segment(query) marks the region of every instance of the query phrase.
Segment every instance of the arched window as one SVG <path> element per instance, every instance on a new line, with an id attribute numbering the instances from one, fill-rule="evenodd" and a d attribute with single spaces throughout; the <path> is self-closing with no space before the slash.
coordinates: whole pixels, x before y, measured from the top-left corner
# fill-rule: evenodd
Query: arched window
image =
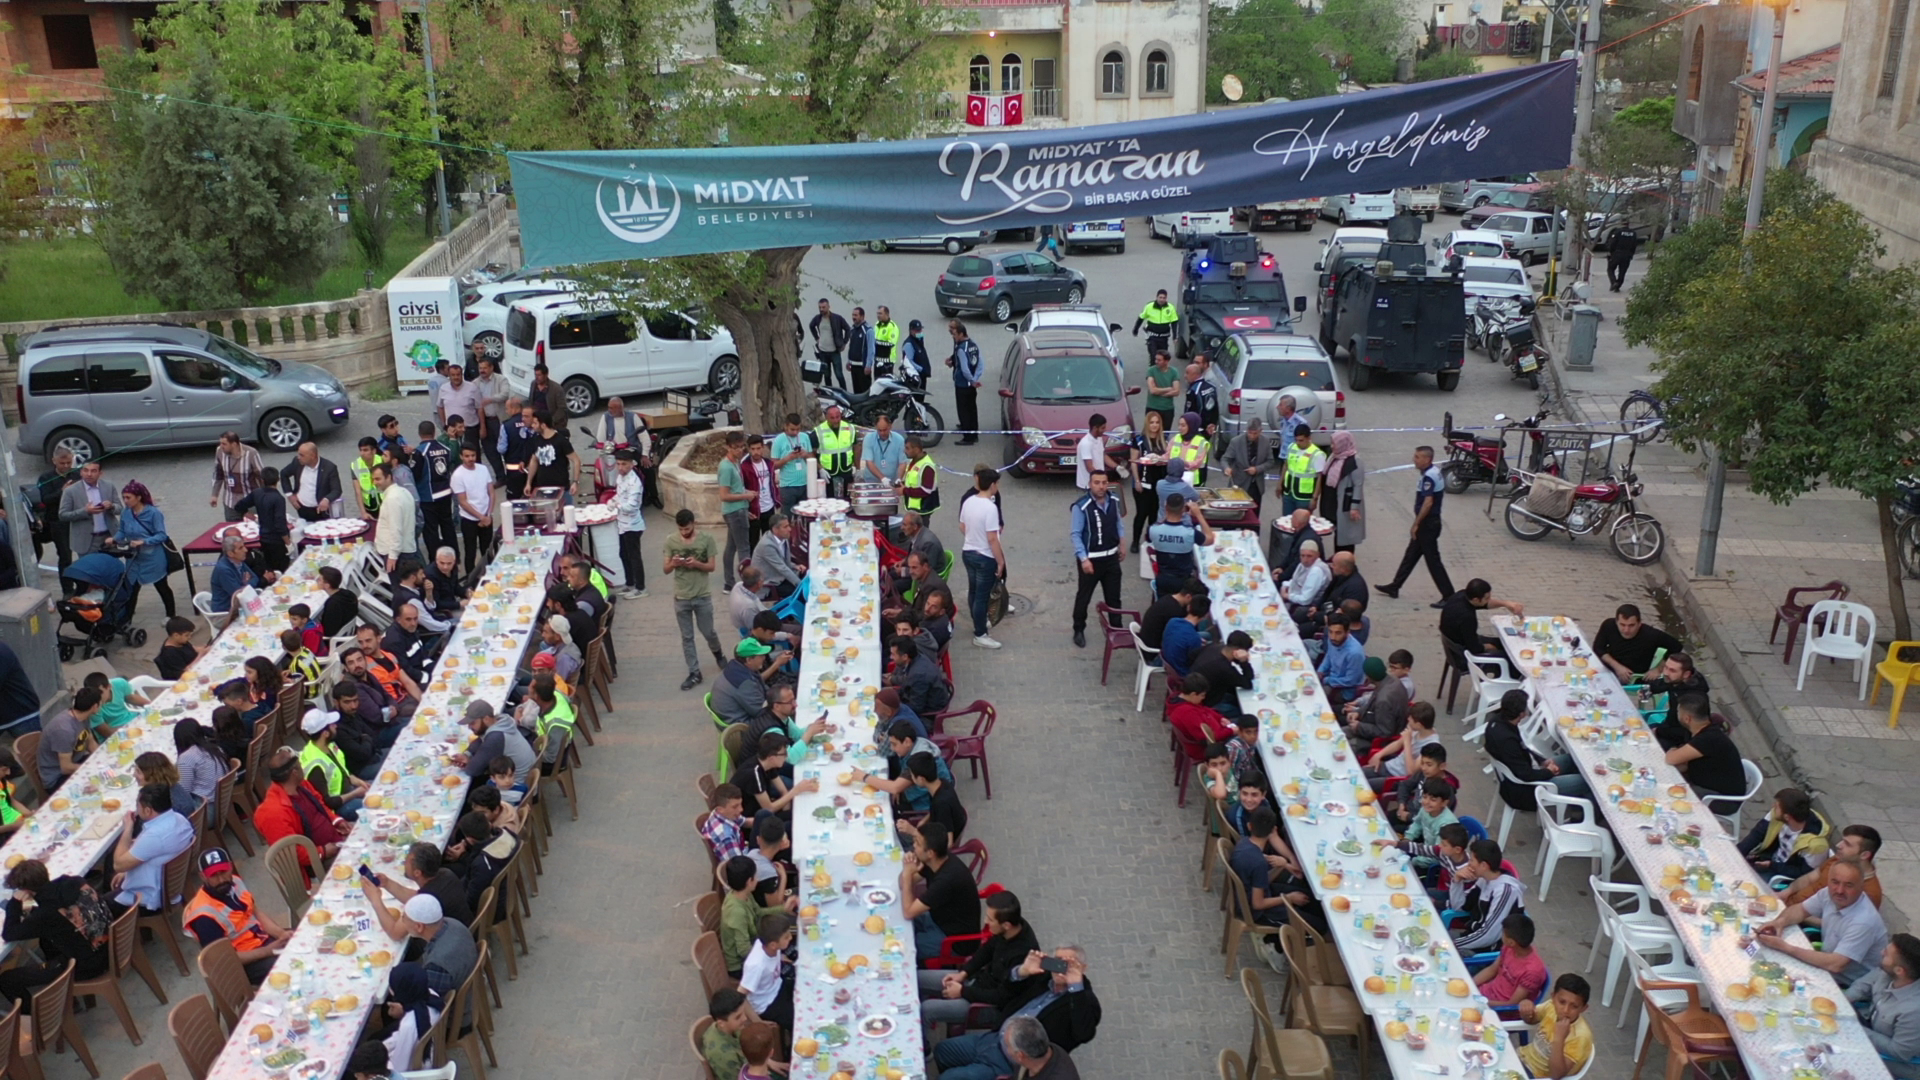
<path id="1" fill-rule="evenodd" d="M 1143 96 L 1171 96 L 1170 66 L 1171 49 L 1156 44 L 1149 45 L 1143 63 Z"/>
<path id="2" fill-rule="evenodd" d="M 1008 53 L 1001 58 L 1001 92 L 1006 93 L 1017 93 L 1023 91 L 1023 76 L 1022 59 L 1018 54 Z"/>
<path id="3" fill-rule="evenodd" d="M 989 57 L 983 54 L 977 54 L 969 62 L 969 93 L 992 93 L 992 66 Z"/>
<path id="4" fill-rule="evenodd" d="M 1697 102 L 1700 98 L 1705 56 L 1705 29 L 1697 29 L 1694 38 L 1691 49 L 1688 73 L 1686 100 Z"/>
<path id="5" fill-rule="evenodd" d="M 1102 52 L 1100 61 L 1101 79 L 1099 97 L 1126 97 L 1128 93 L 1127 70 L 1127 59 L 1123 50 L 1117 47 L 1108 49 Z"/>

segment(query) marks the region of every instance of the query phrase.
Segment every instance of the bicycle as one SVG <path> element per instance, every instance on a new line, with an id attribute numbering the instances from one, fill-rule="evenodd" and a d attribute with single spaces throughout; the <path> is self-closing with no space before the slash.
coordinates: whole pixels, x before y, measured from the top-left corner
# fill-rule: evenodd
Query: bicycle
<path id="1" fill-rule="evenodd" d="M 1906 575 L 1912 578 L 1920 578 L 1920 477 L 1910 477 L 1897 482 L 1899 493 L 1891 507 L 1892 515 L 1896 528 L 1896 544 L 1897 556 Z"/>
<path id="2" fill-rule="evenodd" d="M 1620 421 L 1635 443 L 1641 446 L 1668 436 L 1664 423 L 1665 402 L 1649 390 L 1637 389 L 1627 395 L 1620 407 Z"/>

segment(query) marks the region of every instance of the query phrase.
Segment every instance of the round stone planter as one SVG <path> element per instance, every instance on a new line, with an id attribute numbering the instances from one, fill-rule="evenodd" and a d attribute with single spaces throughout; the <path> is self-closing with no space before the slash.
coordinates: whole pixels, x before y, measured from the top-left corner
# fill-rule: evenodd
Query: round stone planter
<path id="1" fill-rule="evenodd" d="M 728 432 L 744 430 L 738 427 L 723 427 L 681 438 L 658 469 L 658 481 L 662 502 L 670 518 L 681 508 L 692 509 L 698 524 L 716 526 L 723 525 L 720 495 L 721 490 L 714 468 L 696 471 L 687 468 L 685 463 L 700 447 L 723 442 Z"/>

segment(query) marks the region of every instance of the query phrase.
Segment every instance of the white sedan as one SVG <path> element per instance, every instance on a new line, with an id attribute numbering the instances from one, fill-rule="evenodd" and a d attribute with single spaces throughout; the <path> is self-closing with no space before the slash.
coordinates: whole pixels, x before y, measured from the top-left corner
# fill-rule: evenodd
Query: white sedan
<path id="1" fill-rule="evenodd" d="M 1462 259 L 1465 312 L 1471 317 L 1478 300 L 1485 299 L 1494 301 L 1534 299 L 1534 291 L 1525 269 L 1518 261 L 1507 258 L 1492 258 L 1469 256 Z"/>
<path id="2" fill-rule="evenodd" d="M 1431 244 L 1440 252 L 1438 259 L 1443 264 L 1453 256 L 1501 259 L 1505 257 L 1505 249 L 1499 234 L 1483 229 L 1458 229 L 1450 231 L 1444 238 L 1436 238 Z"/>
<path id="3" fill-rule="evenodd" d="M 890 250 L 942 250 L 951 255 L 958 255 L 989 241 L 994 235 L 991 230 L 967 230 L 932 235 L 873 240 L 868 242 L 869 251 L 883 253 Z"/>
<path id="4" fill-rule="evenodd" d="M 535 279 L 505 280 L 472 286 L 462 292 L 462 340 L 469 348 L 476 341 L 484 345 L 484 355 L 494 362 L 498 371 L 503 363 L 506 321 L 513 304 L 533 296 L 574 292 L 580 284 L 569 279 Z"/>

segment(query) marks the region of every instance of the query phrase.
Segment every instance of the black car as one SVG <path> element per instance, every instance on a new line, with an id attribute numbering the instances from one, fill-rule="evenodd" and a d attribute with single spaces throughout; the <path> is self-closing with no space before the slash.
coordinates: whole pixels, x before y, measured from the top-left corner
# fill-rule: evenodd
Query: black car
<path id="1" fill-rule="evenodd" d="M 1296 312 L 1304 311 L 1305 297 L 1299 297 L 1290 305 L 1284 279 L 1272 254 L 1260 251 L 1257 239 L 1246 233 L 1219 233 L 1206 238 L 1205 245 L 1186 251 L 1178 290 L 1180 319 L 1173 345 L 1175 356 L 1184 358 L 1199 352 L 1214 353 L 1229 334 L 1250 331 L 1291 331 Z"/>
<path id="2" fill-rule="evenodd" d="M 1014 315 L 1042 303 L 1078 304 L 1088 293 L 1085 275 L 1036 253 L 1013 252 L 993 255 L 967 254 L 954 257 L 936 282 L 935 303 L 943 316 L 951 318 L 963 312 L 979 312 L 998 322 L 1009 322 Z"/>

